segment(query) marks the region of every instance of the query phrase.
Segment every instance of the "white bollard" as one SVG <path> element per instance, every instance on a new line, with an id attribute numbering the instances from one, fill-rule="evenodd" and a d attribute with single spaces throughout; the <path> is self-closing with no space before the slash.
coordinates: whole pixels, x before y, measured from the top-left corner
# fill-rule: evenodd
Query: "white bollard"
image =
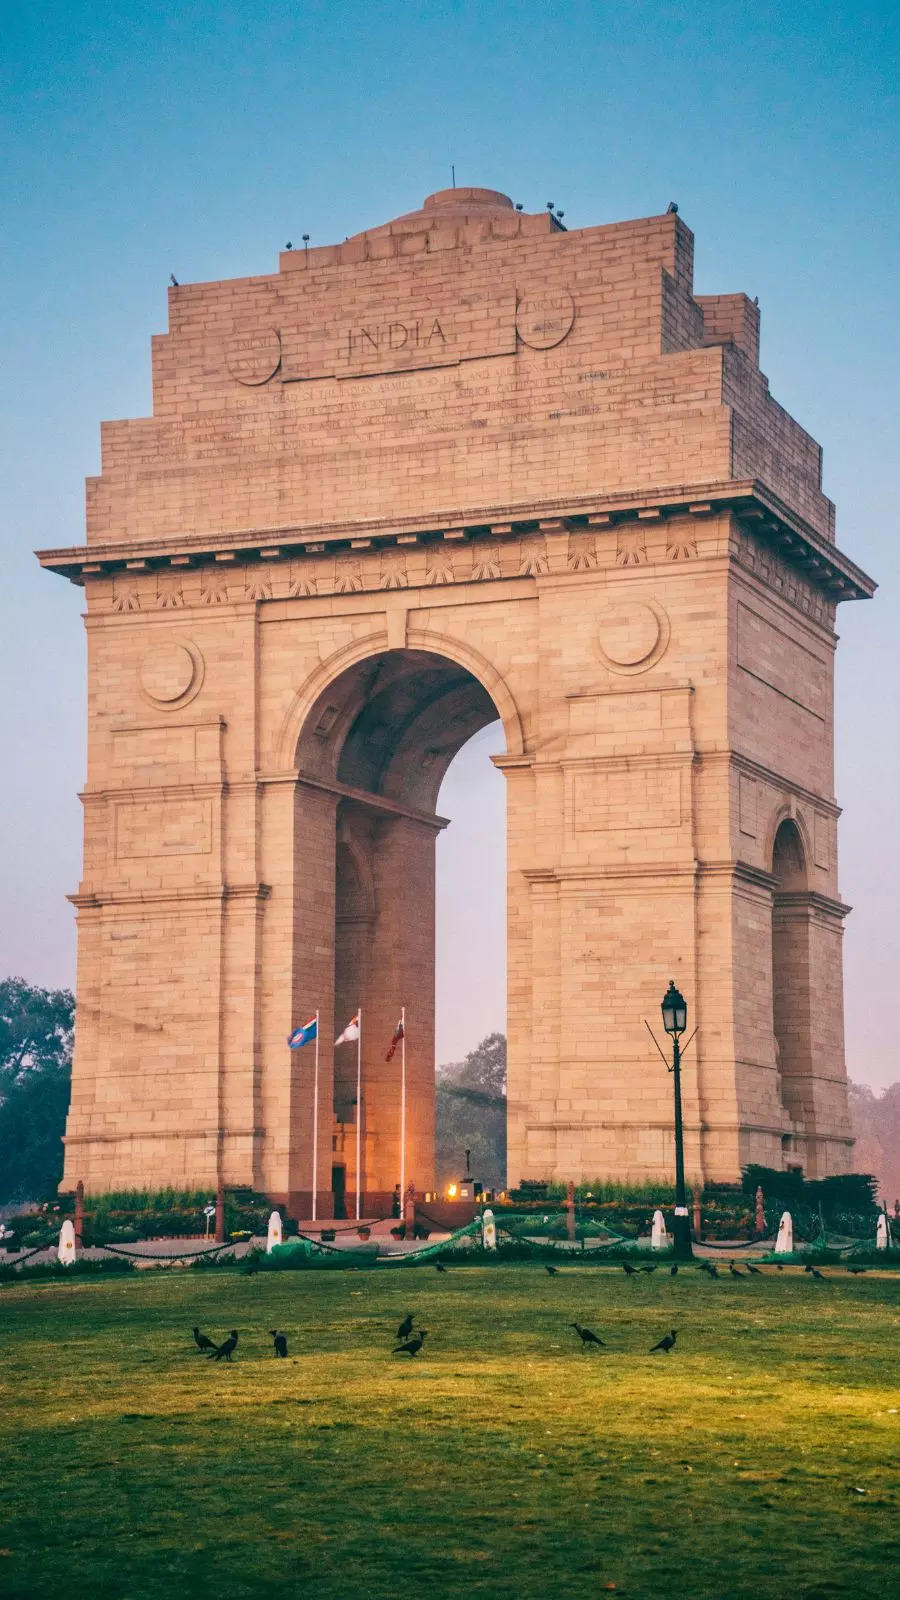
<path id="1" fill-rule="evenodd" d="M 273 1210 L 268 1221 L 267 1240 L 267 1253 L 271 1253 L 275 1247 L 281 1246 L 283 1239 L 283 1228 L 281 1215 L 277 1210 Z"/>
<path id="2" fill-rule="evenodd" d="M 487 1250 L 497 1250 L 496 1226 L 493 1211 L 489 1208 L 484 1211 L 482 1220 L 483 1248 Z"/>
<path id="3" fill-rule="evenodd" d="M 779 1254 L 788 1253 L 793 1253 L 793 1232 L 792 1215 L 786 1210 L 782 1215 L 779 1225 L 775 1248 L 775 1253 Z"/>
<path id="4" fill-rule="evenodd" d="M 881 1250 L 887 1250 L 889 1246 L 889 1239 L 887 1218 L 883 1212 L 878 1217 L 876 1228 L 876 1249 Z"/>
<path id="5" fill-rule="evenodd" d="M 58 1248 L 58 1260 L 65 1265 L 74 1264 L 76 1257 L 76 1239 L 73 1221 L 68 1218 L 61 1226 Z"/>
<path id="6" fill-rule="evenodd" d="M 651 1249 L 658 1250 L 667 1248 L 668 1238 L 664 1216 L 661 1210 L 657 1209 L 653 1214 L 651 1240 Z"/>

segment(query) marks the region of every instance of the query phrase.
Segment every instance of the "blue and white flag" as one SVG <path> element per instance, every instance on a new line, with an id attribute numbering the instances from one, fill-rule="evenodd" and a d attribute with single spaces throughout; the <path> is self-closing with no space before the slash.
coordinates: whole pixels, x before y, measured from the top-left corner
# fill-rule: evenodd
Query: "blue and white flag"
<path id="1" fill-rule="evenodd" d="M 318 1019 L 315 1015 L 303 1025 L 295 1029 L 289 1036 L 287 1042 L 290 1049 L 297 1049 L 317 1038 Z"/>

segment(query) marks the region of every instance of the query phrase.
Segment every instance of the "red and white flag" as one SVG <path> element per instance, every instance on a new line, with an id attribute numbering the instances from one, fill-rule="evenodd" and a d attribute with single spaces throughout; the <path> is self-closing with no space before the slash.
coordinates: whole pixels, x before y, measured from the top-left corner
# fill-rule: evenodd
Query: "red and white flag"
<path id="1" fill-rule="evenodd" d="M 405 1030 L 402 1018 L 398 1022 L 388 1051 L 385 1058 L 386 1062 L 390 1062 L 392 1060 L 398 1045 L 404 1037 Z"/>
<path id="2" fill-rule="evenodd" d="M 335 1041 L 335 1045 L 358 1040 L 360 1036 L 360 1015 L 358 1011 L 350 1021 L 343 1031 Z"/>

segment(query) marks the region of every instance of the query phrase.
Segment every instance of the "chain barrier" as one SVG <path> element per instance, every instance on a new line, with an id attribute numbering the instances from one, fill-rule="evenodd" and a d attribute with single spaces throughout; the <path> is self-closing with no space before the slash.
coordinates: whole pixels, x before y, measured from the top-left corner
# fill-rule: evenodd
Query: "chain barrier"
<path id="1" fill-rule="evenodd" d="M 130 1250 L 120 1245 L 114 1245 L 107 1243 L 97 1243 L 86 1248 L 100 1249 L 112 1254 L 135 1260 L 160 1260 L 175 1261 L 187 1259 L 196 1260 L 236 1248 L 236 1241 L 231 1241 L 201 1251 L 167 1252 L 157 1252 Z"/>
<path id="2" fill-rule="evenodd" d="M 25 1254 L 19 1254 L 13 1262 L 5 1263 L 14 1267 L 18 1267 L 33 1256 L 41 1253 L 48 1249 L 53 1247 L 56 1241 L 53 1241 L 49 1244 L 44 1244 L 30 1248 Z"/>

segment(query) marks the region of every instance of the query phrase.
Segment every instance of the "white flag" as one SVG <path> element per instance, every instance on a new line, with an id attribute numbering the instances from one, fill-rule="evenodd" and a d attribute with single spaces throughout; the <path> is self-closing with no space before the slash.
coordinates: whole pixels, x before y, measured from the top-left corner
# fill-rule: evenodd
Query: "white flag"
<path id="1" fill-rule="evenodd" d="M 360 1036 L 359 1016 L 357 1012 L 339 1036 L 335 1041 L 335 1045 L 358 1040 Z"/>

